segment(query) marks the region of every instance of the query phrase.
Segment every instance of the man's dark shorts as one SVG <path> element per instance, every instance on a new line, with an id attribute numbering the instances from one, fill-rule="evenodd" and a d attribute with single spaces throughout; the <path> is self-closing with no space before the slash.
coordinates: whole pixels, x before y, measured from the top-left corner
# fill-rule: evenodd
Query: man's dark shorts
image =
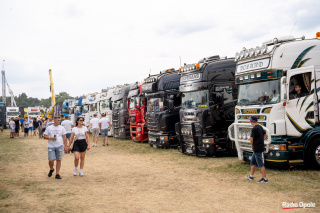
<path id="1" fill-rule="evenodd" d="M 252 157 L 250 163 L 250 165 L 256 165 L 260 168 L 264 167 L 263 158 L 263 153 L 261 152 L 253 152 Z"/>
<path id="2" fill-rule="evenodd" d="M 71 137 L 71 133 L 66 133 L 66 137 L 69 141 Z"/>

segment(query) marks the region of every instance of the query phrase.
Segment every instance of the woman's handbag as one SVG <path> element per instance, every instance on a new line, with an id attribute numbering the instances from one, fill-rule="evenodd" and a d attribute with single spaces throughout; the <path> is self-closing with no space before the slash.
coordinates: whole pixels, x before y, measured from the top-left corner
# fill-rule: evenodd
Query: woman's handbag
<path id="1" fill-rule="evenodd" d="M 75 136 L 71 144 L 70 145 L 70 152 L 73 148 L 74 142 L 77 140 L 80 135 L 80 131 L 79 134 Z"/>

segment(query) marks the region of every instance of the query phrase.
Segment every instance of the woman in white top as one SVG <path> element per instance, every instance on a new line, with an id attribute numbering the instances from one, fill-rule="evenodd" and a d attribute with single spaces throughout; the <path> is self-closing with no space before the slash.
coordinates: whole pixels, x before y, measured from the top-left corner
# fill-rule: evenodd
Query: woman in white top
<path id="1" fill-rule="evenodd" d="M 90 150 L 90 144 L 88 132 L 87 128 L 81 124 L 85 121 L 83 117 L 78 117 L 76 121 L 76 125 L 77 126 L 72 129 L 71 137 L 69 143 L 68 149 L 70 149 L 71 142 L 75 139 L 73 138 L 76 137 L 71 152 L 73 152 L 75 157 L 74 164 L 75 164 L 74 175 L 75 176 L 77 175 L 79 160 L 79 156 L 80 158 L 80 170 L 79 175 L 84 177 L 83 170 L 85 159 L 86 150 Z"/>

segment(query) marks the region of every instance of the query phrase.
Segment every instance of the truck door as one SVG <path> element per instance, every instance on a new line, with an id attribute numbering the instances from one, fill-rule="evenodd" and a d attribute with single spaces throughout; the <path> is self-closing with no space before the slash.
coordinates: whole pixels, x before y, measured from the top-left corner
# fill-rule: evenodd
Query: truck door
<path id="1" fill-rule="evenodd" d="M 285 107 L 285 117 L 286 123 L 287 135 L 292 136 L 301 136 L 306 130 L 314 127 L 315 123 L 314 111 L 314 107 L 313 103 L 314 99 L 318 100 L 317 95 L 315 91 L 315 71 L 314 66 L 305 67 L 291 70 L 287 70 L 287 91 L 288 99 L 287 103 Z"/>

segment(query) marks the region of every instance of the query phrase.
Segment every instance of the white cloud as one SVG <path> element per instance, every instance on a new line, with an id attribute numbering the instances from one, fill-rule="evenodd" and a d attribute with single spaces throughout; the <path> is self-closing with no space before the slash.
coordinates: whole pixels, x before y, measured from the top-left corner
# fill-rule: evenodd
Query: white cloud
<path id="1" fill-rule="evenodd" d="M 304 34 L 307 38 L 314 37 L 316 32 L 320 30 L 319 17 L 317 10 L 320 6 L 317 0 L 271 1 L 236 0 L 224 1 L 201 0 L 195 1 L 186 0 L 154 1 L 147 0 L 131 1 L 127 0 L 109 1 L 73 1 L 69 0 L 47 1 L 24 1 L 0 1 L 0 19 L 5 21 L 0 21 L 0 60 L 6 59 L 5 67 L 8 80 L 15 95 L 25 92 L 31 97 L 46 98 L 50 96 L 48 70 L 52 69 L 55 89 L 56 93 L 65 91 L 74 96 L 99 91 L 104 88 L 120 84 L 141 81 L 150 73 L 154 74 L 162 70 L 173 67 L 178 69 L 180 65 L 180 56 L 182 63 L 193 63 L 206 56 L 217 55 L 233 57 L 235 53 L 243 47 L 254 47 L 269 39 L 280 36 L 292 34 L 299 37 Z"/>

